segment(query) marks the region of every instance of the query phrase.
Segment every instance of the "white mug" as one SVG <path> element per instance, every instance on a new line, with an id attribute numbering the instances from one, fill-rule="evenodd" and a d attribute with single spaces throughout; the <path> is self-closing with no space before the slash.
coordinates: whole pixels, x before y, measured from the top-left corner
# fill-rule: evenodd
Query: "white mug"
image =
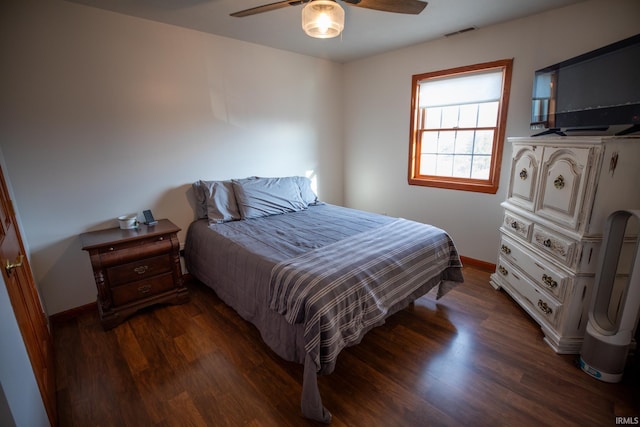
<path id="1" fill-rule="evenodd" d="M 134 229 L 138 227 L 137 215 L 124 215 L 117 218 L 119 223 L 120 229 Z"/>

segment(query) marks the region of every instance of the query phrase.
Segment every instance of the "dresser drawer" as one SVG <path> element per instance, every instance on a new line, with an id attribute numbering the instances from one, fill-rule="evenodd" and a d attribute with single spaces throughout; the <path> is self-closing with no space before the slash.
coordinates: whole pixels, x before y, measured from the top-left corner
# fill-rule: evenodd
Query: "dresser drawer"
<path id="1" fill-rule="evenodd" d="M 528 307 L 528 311 L 538 319 L 541 319 L 553 327 L 555 327 L 561 311 L 562 305 L 538 289 L 534 283 L 503 257 L 501 255 L 498 261 L 497 272 L 503 281 L 507 282 L 509 287 L 520 295 Z"/>
<path id="2" fill-rule="evenodd" d="M 571 267 L 572 261 L 572 255 L 574 254 L 576 247 L 576 243 L 570 239 L 559 235 L 536 224 L 533 229 L 532 244 L 540 249 L 556 258 L 566 265 Z"/>
<path id="3" fill-rule="evenodd" d="M 119 286 L 111 288 L 112 299 L 115 306 L 120 306 L 132 302 L 137 302 L 145 298 L 170 290 L 174 287 L 174 281 L 171 273 L 167 273 L 162 275 L 130 283 L 126 285 Z"/>
<path id="4" fill-rule="evenodd" d="M 107 271 L 108 278 L 111 286 L 117 286 L 122 284 L 144 279 L 157 275 L 171 271 L 172 266 L 170 256 L 166 254 L 164 255 L 148 258 L 109 268 Z"/>
<path id="5" fill-rule="evenodd" d="M 546 262 L 532 254 L 530 251 L 522 247 L 515 241 L 506 236 L 502 236 L 500 248 L 501 256 L 520 269 L 541 288 L 545 290 L 562 302 L 564 299 L 567 288 L 572 279 L 569 275 L 551 266 Z"/>
<path id="6" fill-rule="evenodd" d="M 509 232 L 512 233 L 528 242 L 530 238 L 530 233 L 532 229 L 532 223 L 515 215 L 508 211 L 505 211 L 503 222 L 503 228 Z"/>

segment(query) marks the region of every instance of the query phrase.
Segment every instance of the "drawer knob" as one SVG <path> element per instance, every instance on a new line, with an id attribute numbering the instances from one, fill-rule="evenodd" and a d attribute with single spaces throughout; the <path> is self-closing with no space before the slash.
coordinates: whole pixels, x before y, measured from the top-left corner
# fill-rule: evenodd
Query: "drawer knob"
<path id="1" fill-rule="evenodd" d="M 501 244 L 501 250 L 504 254 L 508 254 L 507 255 L 511 253 L 511 249 L 507 246 L 503 244 L 502 246 Z"/>
<path id="2" fill-rule="evenodd" d="M 511 224 L 511 227 L 515 229 L 519 228 L 518 227 L 518 225 L 517 221 L 513 221 Z"/>
<path id="3" fill-rule="evenodd" d="M 559 175 L 554 181 L 554 187 L 557 189 L 563 189 L 565 185 L 565 180 L 563 176 L 561 175 Z"/>
<path id="4" fill-rule="evenodd" d="M 552 314 L 553 310 L 548 305 L 548 304 L 540 299 L 539 298 L 537 305 L 539 309 L 547 315 Z"/>
<path id="5" fill-rule="evenodd" d="M 508 275 L 508 270 L 501 265 L 498 268 L 498 270 L 501 274 L 505 276 Z"/>
<path id="6" fill-rule="evenodd" d="M 528 172 L 527 172 L 526 168 L 523 168 L 519 174 L 519 176 L 522 180 L 526 180 L 528 176 Z"/>
<path id="7" fill-rule="evenodd" d="M 162 236 L 158 238 L 159 241 L 163 241 L 164 240 L 164 236 L 163 238 Z"/>
<path id="8" fill-rule="evenodd" d="M 139 266 L 135 268 L 134 269 L 134 273 L 135 271 L 138 275 L 142 275 L 144 274 L 148 271 L 149 267 L 146 265 L 142 265 L 144 266 Z"/>
<path id="9" fill-rule="evenodd" d="M 550 248 L 552 245 L 551 239 L 546 239 L 543 241 L 543 245 L 548 248 Z"/>
<path id="10" fill-rule="evenodd" d="M 548 274 L 543 274 L 542 279 L 544 283 L 548 288 L 552 288 L 552 289 L 557 287 L 557 281 L 553 280 L 553 278 L 552 277 L 547 275 Z"/>
<path id="11" fill-rule="evenodd" d="M 145 285 L 138 287 L 138 290 L 140 294 L 146 294 L 151 291 L 152 285 L 148 284 L 146 285 Z"/>

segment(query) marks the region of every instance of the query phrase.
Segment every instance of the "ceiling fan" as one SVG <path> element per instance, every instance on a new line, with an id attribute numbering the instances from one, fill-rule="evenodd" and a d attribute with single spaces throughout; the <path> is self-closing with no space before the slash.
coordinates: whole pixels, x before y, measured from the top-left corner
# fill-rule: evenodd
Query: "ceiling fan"
<path id="1" fill-rule="evenodd" d="M 418 0 L 342 0 L 346 3 L 353 6 L 376 10 L 380 11 L 407 14 L 418 14 L 422 12 L 428 3 Z M 297 6 L 310 1 L 303 0 L 290 0 L 286 1 L 280 1 L 255 7 L 230 14 L 231 16 L 238 17 L 243 17 L 270 11 L 290 6 Z"/>
<path id="2" fill-rule="evenodd" d="M 287 0 L 266 4 L 233 13 L 229 16 L 238 17 L 244 17 L 292 6 L 305 5 L 302 12 L 302 25 L 304 30 L 309 36 L 317 38 L 329 38 L 338 36 L 344 27 L 344 11 L 337 1 L 333 0 Z M 341 0 L 347 5 L 380 11 L 415 15 L 420 14 L 428 4 L 419 0 Z"/>

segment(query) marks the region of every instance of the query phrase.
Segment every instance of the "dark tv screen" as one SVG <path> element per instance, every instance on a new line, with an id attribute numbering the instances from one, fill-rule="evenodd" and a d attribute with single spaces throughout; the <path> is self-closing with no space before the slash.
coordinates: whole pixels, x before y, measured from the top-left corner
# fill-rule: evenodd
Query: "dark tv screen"
<path id="1" fill-rule="evenodd" d="M 607 128 L 612 125 L 627 125 L 632 126 L 640 124 L 640 34 L 635 36 L 535 72 L 532 102 L 532 115 L 531 128 L 536 129 L 550 128 L 561 129 Z"/>

